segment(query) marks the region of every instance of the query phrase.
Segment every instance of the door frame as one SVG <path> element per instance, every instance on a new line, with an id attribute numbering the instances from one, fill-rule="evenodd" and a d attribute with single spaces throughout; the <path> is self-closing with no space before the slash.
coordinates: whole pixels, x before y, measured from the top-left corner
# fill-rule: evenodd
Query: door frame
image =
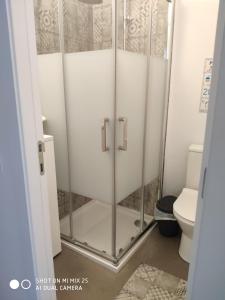
<path id="1" fill-rule="evenodd" d="M 34 14 L 33 1 L 27 0 L 3 0 L 0 5 L 1 13 L 4 18 L 4 26 L 0 29 L 5 32 L 1 33 L 9 43 L 0 46 L 10 53 L 10 61 L 2 61 L 6 68 L 11 70 L 11 72 L 5 72 L 6 80 L 12 83 L 14 90 L 13 92 L 8 89 L 2 96 L 7 97 L 12 100 L 12 103 L 7 103 L 4 108 L 8 112 L 7 119 L 13 118 L 13 112 L 16 111 L 17 119 L 17 128 L 14 128 L 14 135 L 19 139 L 20 164 L 22 162 L 22 174 L 20 179 L 23 180 L 25 194 L 23 199 L 16 199 L 22 202 L 23 201 L 26 208 L 26 214 L 28 230 L 27 234 L 29 238 L 31 246 L 32 267 L 33 271 L 32 278 L 36 279 L 45 278 L 55 278 L 53 263 L 48 197 L 46 175 L 41 176 L 38 155 L 38 141 L 43 141 L 43 133 L 40 102 L 39 100 L 36 43 L 35 39 Z M 52 300 L 56 299 L 56 291 L 36 291 L 35 287 L 35 283 L 32 282 L 36 299 L 41 300 L 47 299 Z M 24 299 L 30 295 L 25 293 L 22 298 L 20 298 L 18 290 L 17 299 Z M 22 246 L 17 244 L 18 252 L 20 251 Z M 9 164 L 6 156 L 5 163 Z M 17 270 L 15 264 L 15 275 Z M 4 162 L 4 152 L 3 154 L 3 164 Z M 9 220 L 11 214 L 9 210 Z"/>
<path id="2" fill-rule="evenodd" d="M 207 300 L 215 299 L 219 300 L 223 300 L 225 296 L 224 277 L 225 279 L 225 264 L 224 260 L 225 246 L 225 236 L 224 232 L 225 224 L 224 180 L 225 176 L 225 120 L 224 116 L 225 108 L 225 0 L 219 1 L 219 9 L 214 56 L 214 62 L 209 106 L 206 129 L 203 158 L 199 191 L 197 213 L 194 235 L 192 254 L 192 261 L 190 268 L 188 279 L 188 290 L 187 299 L 194 300 L 202 299 Z"/>
<path id="3" fill-rule="evenodd" d="M 34 265 L 34 275 L 37 277 L 54 277 L 53 265 L 50 238 L 50 227 L 48 211 L 47 198 L 46 180 L 45 176 L 40 176 L 37 149 L 37 141 L 43 139 L 40 104 L 38 96 L 36 54 L 35 33 L 33 13 L 33 1 L 27 0 L 2 0 L 3 6 L 5 5 L 8 24 L 8 28 L 4 28 L 10 40 L 10 46 L 13 74 L 13 78 L 9 78 L 13 83 L 15 90 L 15 102 L 20 132 L 19 135 L 22 157 L 24 176 L 24 183 L 26 190 L 26 201 L 30 232 L 30 238 L 32 246 L 32 254 Z M 225 0 L 220 0 L 219 18 L 218 22 L 215 57 L 214 78 L 213 80 L 209 112 L 207 124 L 206 140 L 202 170 L 202 174 L 207 165 L 209 166 L 215 152 L 212 146 L 212 134 L 215 134 L 217 129 L 215 126 L 216 110 L 220 108 L 221 101 L 219 101 L 220 91 L 223 91 L 224 84 L 221 79 L 225 79 L 225 72 L 221 68 L 222 62 L 225 56 Z M 199 196 L 197 225 L 195 229 L 193 251 L 193 262 L 190 267 L 188 287 L 188 299 L 200 299 L 196 283 L 200 276 L 205 277 L 204 270 L 207 267 L 212 268 L 212 260 L 209 259 L 201 260 L 203 253 L 206 240 L 202 238 L 206 232 L 205 223 L 210 213 L 209 208 L 210 184 L 210 168 L 208 167 L 207 183 L 209 187 L 204 190 L 204 197 Z M 210 250 L 214 251 L 215 245 L 210 240 L 214 241 L 212 236 L 208 236 L 207 251 L 205 255 L 210 254 Z M 222 290 L 221 280 L 217 280 L 217 284 L 213 287 L 209 285 L 204 287 L 205 291 L 220 287 Z M 46 292 L 43 293 L 39 291 L 37 294 L 37 299 L 46 300 Z M 48 299 L 56 299 L 55 292 L 50 290 Z M 225 227 L 225 218 L 220 218 L 220 225 L 224 225 L 220 230 Z M 225 275 L 225 271 L 222 267 L 218 276 Z M 218 249 L 218 259 L 223 257 L 223 253 Z M 217 196 L 215 205 L 222 206 Z M 201 188 L 204 184 L 202 179 Z M 225 239 L 221 237 L 221 242 Z"/>

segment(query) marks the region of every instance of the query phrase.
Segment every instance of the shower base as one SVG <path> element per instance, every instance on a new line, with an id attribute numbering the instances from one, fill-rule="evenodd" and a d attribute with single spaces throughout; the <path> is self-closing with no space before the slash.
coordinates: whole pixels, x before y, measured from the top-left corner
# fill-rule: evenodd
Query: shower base
<path id="1" fill-rule="evenodd" d="M 77 252 L 91 260 L 98 263 L 104 267 L 116 273 L 120 271 L 129 260 L 143 243 L 150 234 L 153 229 L 155 228 L 156 224 L 157 223 L 153 223 L 149 228 L 138 240 L 123 257 L 122 257 L 117 265 L 114 264 L 108 260 L 97 255 L 88 250 L 86 250 L 76 245 L 66 241 L 67 240 L 62 240 L 62 244 L 76 252 Z"/>
<path id="2" fill-rule="evenodd" d="M 97 200 L 93 200 L 73 212 L 72 216 L 73 220 L 73 233 L 74 239 L 82 243 L 87 246 L 89 246 L 109 255 L 111 255 L 112 247 L 112 206 L 101 202 Z M 117 205 L 117 215 L 116 220 L 117 224 L 116 243 L 116 250 L 117 256 L 139 233 L 139 227 L 135 226 L 135 221 L 140 218 L 140 212 L 138 212 L 129 208 Z M 60 229 L 62 234 L 66 236 L 70 236 L 70 222 L 69 215 L 60 220 Z M 145 221 L 149 224 L 153 220 L 153 216 L 145 215 Z M 71 247 L 79 248 L 79 247 L 72 245 Z M 68 247 L 69 242 L 65 242 Z"/>

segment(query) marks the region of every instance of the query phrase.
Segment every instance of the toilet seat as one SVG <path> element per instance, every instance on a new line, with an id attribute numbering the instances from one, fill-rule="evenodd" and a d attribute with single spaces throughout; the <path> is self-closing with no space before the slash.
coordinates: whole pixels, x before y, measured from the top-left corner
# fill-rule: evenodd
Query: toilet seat
<path id="1" fill-rule="evenodd" d="M 176 219 L 182 222 L 187 225 L 192 226 L 190 227 L 194 227 L 195 222 L 193 222 L 185 218 L 180 215 L 175 211 L 174 210 L 174 215 Z"/>
<path id="2" fill-rule="evenodd" d="M 198 195 L 198 191 L 196 190 L 184 188 L 182 192 L 175 202 L 174 203 L 173 208 L 174 212 L 182 218 L 191 223 L 195 223 L 196 215 L 197 203 Z"/>

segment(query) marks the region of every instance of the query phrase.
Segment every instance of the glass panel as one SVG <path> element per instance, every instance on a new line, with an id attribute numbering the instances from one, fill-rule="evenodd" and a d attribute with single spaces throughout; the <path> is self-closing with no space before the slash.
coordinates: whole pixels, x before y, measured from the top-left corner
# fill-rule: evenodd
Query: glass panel
<path id="1" fill-rule="evenodd" d="M 145 219 L 146 223 L 150 222 L 151 218 L 154 214 L 154 210 L 155 204 L 160 195 L 160 169 L 162 158 L 163 135 L 162 137 L 164 110 L 165 94 L 168 58 L 168 54 L 167 39 L 169 27 L 169 18 L 168 9 L 170 4 L 164 0 L 156 0 L 152 2 L 151 35 L 151 45 L 149 71 L 148 96 L 146 134 L 146 150 L 144 166 L 145 170 L 144 189 L 144 205 Z"/>
<path id="2" fill-rule="evenodd" d="M 48 135 L 52 135 L 54 139 L 54 144 L 56 168 L 58 195 L 59 216 L 61 225 L 61 233 L 67 236 L 71 236 L 70 229 L 69 215 L 70 199 L 70 189 L 69 176 L 68 159 L 67 136 L 65 105 L 63 79 L 62 53 L 60 53 L 58 2 L 57 0 L 50 0 L 46 1 L 38 0 L 34 0 L 34 7 L 37 49 L 38 59 L 39 83 L 40 98 L 43 116 L 44 133 Z"/>
<path id="3" fill-rule="evenodd" d="M 35 0 L 35 16 L 41 100 L 43 113 L 47 120 L 43 122 L 45 134 L 54 135 L 58 196 L 61 233 L 77 241 L 110 255 L 114 255 L 113 246 L 116 242 L 116 255 L 120 254 L 141 231 L 152 221 L 154 206 L 159 194 L 159 181 L 162 144 L 162 131 L 165 89 L 168 58 L 167 33 L 170 24 L 169 3 L 164 0 L 118 0 L 112 2 L 108 0 Z M 116 240 L 113 240 L 113 207 L 114 200 L 116 204 Z M 115 3 L 117 8 L 116 14 L 114 8 Z M 116 143 L 114 146 L 114 130 Z"/>
<path id="4" fill-rule="evenodd" d="M 147 53 L 148 53 L 149 11 L 149 3 L 144 0 L 124 0 L 118 2 L 118 42 L 116 66 L 117 97 L 116 126 L 117 145 L 116 146 L 116 192 L 117 214 L 116 246 L 117 254 L 121 253 L 141 231 L 141 208 L 142 190 L 144 142 L 145 115 L 146 97 L 146 84 L 148 60 Z"/>
<path id="5" fill-rule="evenodd" d="M 70 176 L 73 211 L 72 215 L 73 239 L 108 254 L 112 254 L 112 215 L 113 181 L 113 122 L 114 100 L 114 65 L 112 43 L 112 4 L 107 0 L 100 1 L 88 0 L 64 0 L 64 9 L 63 13 L 64 21 L 64 76 L 66 99 L 68 131 L 70 166 Z"/>

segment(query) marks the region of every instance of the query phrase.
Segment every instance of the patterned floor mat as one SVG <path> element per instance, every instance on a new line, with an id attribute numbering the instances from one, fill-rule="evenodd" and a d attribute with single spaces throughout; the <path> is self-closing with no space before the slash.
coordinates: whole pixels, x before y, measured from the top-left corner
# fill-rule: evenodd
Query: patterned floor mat
<path id="1" fill-rule="evenodd" d="M 181 300 L 185 299 L 186 291 L 186 281 L 183 280 L 163 271 L 145 264 L 141 264 L 136 270 L 127 282 L 122 289 L 120 293 L 114 300 Z"/>

